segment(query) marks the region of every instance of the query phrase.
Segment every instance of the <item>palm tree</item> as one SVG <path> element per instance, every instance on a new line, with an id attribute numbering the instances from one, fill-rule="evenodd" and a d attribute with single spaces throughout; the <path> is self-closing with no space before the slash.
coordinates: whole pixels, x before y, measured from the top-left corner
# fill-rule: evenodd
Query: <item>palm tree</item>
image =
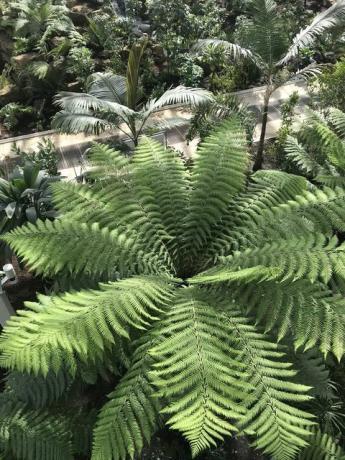
<path id="1" fill-rule="evenodd" d="M 308 117 L 299 128 L 294 135 L 288 136 L 285 145 L 286 157 L 291 160 L 303 174 L 319 183 L 332 187 L 340 186 L 345 187 L 345 113 L 335 108 L 329 108 L 324 114 L 314 111 L 310 111 Z"/>
<path id="2" fill-rule="evenodd" d="M 145 103 L 142 102 L 143 96 L 139 75 L 140 65 L 147 43 L 147 38 L 132 47 L 129 56 L 126 77 L 107 73 L 98 73 L 93 76 L 88 93 L 81 93 L 61 92 L 57 97 L 57 105 L 61 107 L 62 111 L 58 112 L 52 121 L 52 127 L 66 133 L 99 133 L 108 130 L 119 129 L 129 136 L 135 146 L 138 145 L 138 138 L 149 128 L 170 128 L 185 123 L 185 119 L 176 117 L 164 119 L 156 117 L 156 115 L 170 108 L 175 104 L 194 107 L 213 100 L 212 94 L 206 90 L 181 86 L 168 90 L 158 99 L 151 99 Z"/>
<path id="3" fill-rule="evenodd" d="M 252 18 L 244 24 L 237 44 L 226 41 L 212 39 L 200 40 L 195 47 L 200 50 L 206 46 L 220 46 L 232 59 L 248 59 L 260 70 L 266 86 L 262 110 L 262 127 L 256 156 L 253 168 L 255 171 L 262 168 L 266 131 L 270 101 L 272 94 L 281 86 L 297 75 L 308 77 L 320 71 L 317 66 L 310 66 L 301 71 L 292 70 L 288 65 L 292 59 L 298 57 L 299 50 L 312 45 L 318 37 L 345 21 L 345 0 L 339 0 L 329 9 L 315 17 L 311 24 L 297 35 L 289 46 L 288 37 L 284 20 L 280 15 L 278 7 L 274 0 L 254 0 L 252 6 Z"/>
<path id="4" fill-rule="evenodd" d="M 91 154 L 93 184 L 58 183 L 53 187 L 54 201 L 61 216 L 54 221 L 41 221 L 14 230 L 3 238 L 36 272 L 55 279 L 65 275 L 75 283 L 85 276 L 87 289 L 41 297 L 7 322 L 0 341 L 0 364 L 9 371 L 5 392 L 0 398 L 0 454 L 20 453 L 19 458 L 41 460 L 71 460 L 82 444 L 87 446 L 88 433 L 94 429 L 93 452 L 82 455 L 93 460 L 121 460 L 137 457 L 143 446 L 163 424 L 180 433 L 189 441 L 194 456 L 237 431 L 253 436 L 257 447 L 276 460 L 324 457 L 298 456 L 303 448 L 316 452 L 313 438 L 309 437 L 315 420 L 306 410 L 311 382 L 317 385 L 318 358 L 308 362 L 312 377 L 306 382 L 306 372 L 294 372 L 290 359 L 297 365 L 296 353 L 286 356 L 287 344 L 308 359 L 304 349 L 311 349 L 321 358 L 332 352 L 339 360 L 345 355 L 344 308 L 345 247 L 334 234 L 336 230 L 345 230 L 345 190 L 309 189 L 307 179 L 277 171 L 259 171 L 249 180 L 245 133 L 236 118 L 222 123 L 199 147 L 193 165 L 188 169 L 178 154 L 147 138 L 141 140 L 133 156 L 126 157 L 105 145 L 95 144 Z M 100 408 L 97 423 L 93 415 Z"/>

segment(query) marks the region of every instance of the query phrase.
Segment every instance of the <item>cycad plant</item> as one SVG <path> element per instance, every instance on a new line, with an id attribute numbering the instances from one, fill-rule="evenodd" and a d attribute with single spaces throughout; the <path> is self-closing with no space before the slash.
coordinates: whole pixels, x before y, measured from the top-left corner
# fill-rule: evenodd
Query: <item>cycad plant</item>
<path id="1" fill-rule="evenodd" d="M 345 352 L 344 311 L 345 246 L 333 234 L 334 230 L 345 230 L 345 189 L 309 189 L 306 179 L 276 171 L 260 171 L 249 180 L 245 135 L 237 119 L 225 121 L 199 148 L 193 166 L 187 169 L 178 154 L 145 137 L 131 158 L 97 143 L 91 155 L 94 184 L 58 183 L 54 185 L 54 201 L 60 212 L 59 219 L 29 224 L 11 232 L 3 238 L 29 266 L 39 274 L 56 278 L 68 276 L 75 289 L 81 276 L 90 288 L 43 297 L 9 320 L 1 336 L 1 365 L 9 370 L 0 416 L 0 447 L 5 454 L 25 459 L 46 460 L 69 460 L 89 443 L 82 441 L 93 422 L 94 408 L 102 405 L 94 429 L 91 460 L 116 460 L 135 457 L 163 424 L 180 433 L 189 441 L 193 457 L 234 433 L 245 433 L 257 440 L 255 446 L 277 460 L 295 459 L 312 439 L 312 428 L 316 421 L 306 409 L 310 387 L 303 384 L 286 355 L 287 347 L 320 349 L 324 356 L 332 352 L 339 360 Z"/>
<path id="2" fill-rule="evenodd" d="M 147 43 L 147 38 L 133 45 L 129 55 L 126 77 L 107 73 L 97 73 L 92 77 L 88 93 L 80 93 L 62 92 L 57 97 L 57 105 L 63 109 L 53 118 L 52 127 L 66 133 L 99 133 L 107 130 L 120 129 L 131 139 L 136 147 L 139 137 L 145 130 L 150 129 L 171 128 L 187 121 L 183 118 L 174 117 L 162 119 L 156 116 L 171 108 L 175 104 L 186 107 L 195 107 L 201 104 L 212 100 L 211 93 L 202 89 L 180 86 L 166 91 L 158 99 L 150 99 L 145 102 L 140 80 L 140 65 Z"/>
<path id="3" fill-rule="evenodd" d="M 288 136 L 285 145 L 286 157 L 294 163 L 301 172 L 309 178 L 319 183 L 332 187 L 340 186 L 345 187 L 345 113 L 335 108 L 329 108 L 324 114 L 314 111 L 310 111 L 306 119 L 299 128 L 294 135 Z"/>
<path id="4" fill-rule="evenodd" d="M 246 59 L 253 63 L 260 71 L 266 88 L 262 108 L 262 127 L 253 169 L 255 171 L 262 168 L 264 157 L 264 149 L 269 107 L 272 94 L 280 87 L 297 75 L 307 77 L 319 72 L 318 66 L 310 66 L 302 71 L 296 71 L 296 66 L 289 66 L 292 60 L 298 56 L 301 49 L 312 46 L 317 38 L 345 22 L 345 0 L 339 0 L 327 10 L 315 17 L 311 24 L 298 34 L 291 42 L 286 27 L 286 22 L 280 13 L 277 3 L 273 0 L 252 0 L 249 4 L 249 9 L 252 17 L 244 22 L 238 35 L 238 43 L 233 43 L 223 40 L 208 39 L 199 41 L 195 48 L 200 49 L 210 46 L 223 47 L 231 59 Z"/>

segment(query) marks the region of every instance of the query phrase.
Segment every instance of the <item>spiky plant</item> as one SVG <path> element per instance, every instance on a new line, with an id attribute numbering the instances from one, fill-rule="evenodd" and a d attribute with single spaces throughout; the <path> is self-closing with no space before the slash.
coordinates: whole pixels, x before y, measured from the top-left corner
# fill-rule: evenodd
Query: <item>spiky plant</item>
<path id="1" fill-rule="evenodd" d="M 335 108 L 329 108 L 324 114 L 314 111 L 310 111 L 305 121 L 296 129 L 296 133 L 288 137 L 285 144 L 285 149 L 287 158 L 297 165 L 299 170 L 308 177 L 313 179 L 317 182 L 333 187 L 338 186 L 345 187 L 345 113 Z"/>
<path id="2" fill-rule="evenodd" d="M 104 73 L 96 73 L 91 78 L 88 93 L 79 93 L 63 92 L 57 95 L 56 103 L 62 110 L 56 114 L 52 122 L 52 127 L 66 133 L 97 133 L 118 129 L 131 139 L 136 147 L 139 137 L 149 129 L 163 129 L 172 128 L 187 122 L 184 117 L 163 118 L 159 116 L 165 111 L 171 109 L 173 105 L 185 107 L 196 107 L 202 104 L 213 100 L 212 94 L 204 89 L 180 86 L 167 90 L 157 99 L 145 100 L 140 82 L 140 66 L 147 43 L 146 38 L 133 45 L 129 55 L 126 76 Z"/>
<path id="3" fill-rule="evenodd" d="M 200 49 L 211 46 L 223 48 L 231 60 L 245 59 L 251 62 L 259 69 L 266 88 L 263 100 L 262 111 L 262 124 L 260 137 L 254 165 L 254 171 L 262 168 L 269 108 L 272 95 L 280 87 L 297 75 L 307 77 L 312 76 L 319 72 L 319 66 L 310 66 L 297 72 L 296 67 L 290 65 L 303 48 L 311 47 L 318 38 L 345 22 L 345 0 L 339 0 L 328 9 L 315 17 L 311 24 L 299 33 L 291 42 L 289 38 L 289 32 L 286 28 L 286 22 L 282 16 L 277 3 L 273 0 L 252 0 L 249 4 L 249 19 L 243 23 L 237 42 L 233 43 L 225 40 L 208 39 L 199 41 L 195 48 Z"/>
<path id="4" fill-rule="evenodd" d="M 75 386 L 94 383 L 99 394 L 109 393 L 94 429 L 92 460 L 123 460 L 138 454 L 162 423 L 179 432 L 189 441 L 193 457 L 238 431 L 254 437 L 258 448 L 277 460 L 295 459 L 307 445 L 314 421 L 305 408 L 310 387 L 300 383 L 280 341 L 287 337 L 297 348 L 306 349 L 318 347 L 324 355 L 332 352 L 339 360 L 345 352 L 344 320 L 345 309 L 340 280 L 345 277 L 345 247 L 333 234 L 333 229 L 345 231 L 345 190 L 315 189 L 310 193 L 304 178 L 275 171 L 261 171 L 248 180 L 245 134 L 236 119 L 224 122 L 200 147 L 192 169 L 187 169 L 178 155 L 149 139 L 143 139 L 131 159 L 103 145 L 96 144 L 92 151 L 94 185 L 63 183 L 54 184 L 54 199 L 61 218 L 21 227 L 8 234 L 4 239 L 33 270 L 48 277 L 69 276 L 72 284 L 81 276 L 93 287 L 95 281 L 102 280 L 97 288 L 62 293 L 51 297 L 40 295 L 38 300 L 9 320 L 1 336 L 1 365 L 10 371 L 5 394 L 10 409 L 3 408 L 0 420 L 0 444 L 8 453 L 20 449 L 21 457 L 39 460 L 72 459 L 74 451 L 75 426 L 84 422 L 84 417 L 70 419 L 64 413 L 85 411 L 91 401 L 94 406 L 103 402 L 87 390 L 75 397 Z M 44 442 L 37 434 L 45 425 Z M 41 407 L 49 405 L 50 413 Z"/>

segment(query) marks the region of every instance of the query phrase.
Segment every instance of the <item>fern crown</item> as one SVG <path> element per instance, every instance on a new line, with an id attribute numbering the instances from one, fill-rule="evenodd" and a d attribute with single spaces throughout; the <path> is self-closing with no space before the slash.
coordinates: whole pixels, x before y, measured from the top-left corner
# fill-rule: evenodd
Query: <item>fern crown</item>
<path id="1" fill-rule="evenodd" d="M 94 430 L 92 460 L 120 460 L 137 454 L 162 422 L 181 433 L 189 442 L 194 456 L 233 433 L 244 432 L 256 438 L 256 446 L 277 460 L 294 459 L 308 444 L 314 421 L 303 405 L 310 399 L 309 386 L 303 385 L 286 355 L 286 339 L 292 340 L 295 348 L 319 348 L 324 355 L 332 353 L 340 360 L 345 349 L 342 288 L 345 275 L 345 247 L 333 236 L 334 230 L 345 230 L 345 191 L 341 189 L 310 189 L 304 178 L 275 171 L 260 171 L 248 180 L 245 135 L 236 118 L 225 122 L 200 146 L 192 168 L 188 170 L 179 156 L 149 139 L 144 139 L 130 159 L 104 145 L 95 144 L 91 154 L 93 185 L 54 183 L 54 200 L 60 214 L 59 219 L 19 227 L 4 238 L 36 273 L 68 280 L 73 287 L 82 282 L 89 287 L 50 297 L 42 296 L 9 321 L 1 338 L 1 364 L 16 374 L 16 379 L 8 382 L 9 390 L 19 395 L 17 375 L 27 375 L 38 382 L 59 380 L 65 389 L 76 379 L 85 379 L 85 365 L 96 370 L 110 361 L 126 369 L 99 414 Z M 51 391 L 44 398 L 45 403 L 61 398 L 61 393 L 50 384 Z M 42 398 L 33 394 L 34 411 L 40 411 Z M 41 458 L 66 458 L 57 443 L 55 456 Z M 125 343 L 128 350 L 124 361 L 122 350 Z"/>

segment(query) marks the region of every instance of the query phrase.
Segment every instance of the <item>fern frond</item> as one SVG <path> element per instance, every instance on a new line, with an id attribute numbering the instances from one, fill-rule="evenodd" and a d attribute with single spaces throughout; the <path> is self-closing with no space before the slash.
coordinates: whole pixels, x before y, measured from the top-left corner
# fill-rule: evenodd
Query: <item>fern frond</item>
<path id="1" fill-rule="evenodd" d="M 210 238 L 212 226 L 219 222 L 226 211 L 229 201 L 245 186 L 245 171 L 248 164 L 248 158 L 246 152 L 246 141 L 244 133 L 237 118 L 225 121 L 211 136 L 209 136 L 198 150 L 198 154 L 195 160 L 191 181 L 190 206 L 186 224 L 185 236 L 188 246 L 188 251 L 196 252 L 205 245 Z"/>
<path id="2" fill-rule="evenodd" d="M 345 113 L 340 110 L 336 108 L 329 108 L 327 113 L 327 117 L 330 122 L 341 139 L 345 140 Z"/>
<path id="3" fill-rule="evenodd" d="M 46 412 L 40 412 L 26 409 L 25 405 L 15 403 L 5 395 L 1 398 L 0 421 L 0 437 L 3 443 L 6 447 L 7 452 L 12 454 L 16 458 L 26 460 L 73 460 L 72 450 L 71 433 L 69 429 L 68 422 L 64 417 L 50 414 Z"/>
<path id="4" fill-rule="evenodd" d="M 126 175 L 127 170 L 130 166 L 129 159 L 122 153 L 104 144 L 98 143 L 94 143 L 90 149 L 88 157 L 91 164 L 91 168 L 89 175 L 93 178 L 107 180 L 107 181 L 114 177 L 117 178 Z"/>
<path id="5" fill-rule="evenodd" d="M 301 237 L 304 233 L 308 234 L 312 228 L 314 232 L 321 232 L 327 235 L 331 235 L 334 230 L 345 231 L 345 208 L 344 204 L 345 190 L 340 188 L 332 189 L 325 187 L 322 190 L 315 188 L 311 191 L 307 191 L 284 203 L 262 213 L 258 218 L 258 222 L 249 231 L 261 231 L 270 231 L 274 225 L 278 224 L 271 237 L 278 238 L 284 235 L 287 239 L 292 229 L 296 227 L 295 234 L 301 233 Z M 284 227 L 288 230 L 284 232 Z M 312 226 L 308 225 L 309 222 Z"/>
<path id="6" fill-rule="evenodd" d="M 299 460 L 345 460 L 345 453 L 335 440 L 327 433 L 323 433 L 318 429 L 314 429 L 313 436 L 309 440 L 309 444 L 298 457 Z"/>
<path id="7" fill-rule="evenodd" d="M 18 400 L 30 406 L 31 408 L 36 409 L 47 407 L 59 400 L 63 395 L 67 393 L 73 381 L 73 380 L 69 374 L 60 369 L 57 373 L 50 371 L 46 376 L 25 374 L 15 371 L 10 372 L 6 379 L 6 391 L 13 392 Z"/>
<path id="8" fill-rule="evenodd" d="M 243 251 L 234 252 L 231 256 L 220 258 L 221 266 L 213 268 L 197 276 L 201 282 L 225 282 L 227 273 L 230 281 L 233 277 L 233 272 L 256 267 L 261 274 L 263 266 L 268 269 L 264 273 L 266 277 L 272 280 L 287 281 L 287 280 L 294 281 L 304 278 L 314 282 L 318 279 L 326 283 L 331 279 L 333 273 L 337 273 L 340 277 L 345 277 L 345 245 L 339 245 L 336 236 L 329 241 L 321 234 L 310 234 L 308 237 L 288 240 L 278 240 L 273 243 L 269 243 L 260 248 L 250 248 Z"/>
<path id="9" fill-rule="evenodd" d="M 296 403 L 304 402 L 311 398 L 305 393 L 311 388 L 292 382 L 295 374 L 289 363 L 284 362 L 284 355 L 278 345 L 268 341 L 266 337 L 258 332 L 248 321 L 239 314 L 231 310 L 222 316 L 232 332 L 231 338 L 242 353 L 238 356 L 238 360 L 246 365 L 245 369 L 249 376 L 248 380 L 252 386 L 253 390 L 247 401 L 247 412 L 240 425 L 249 433 L 255 433 L 256 439 L 255 445 L 278 460 L 287 460 L 294 459 L 299 450 L 307 445 L 307 440 L 310 433 L 310 428 L 314 423 L 310 420 L 314 418 L 308 413 L 295 407 Z"/>
<path id="10" fill-rule="evenodd" d="M 300 144 L 297 138 L 288 135 L 285 145 L 286 156 L 297 165 L 300 170 L 307 174 L 311 174 L 316 175 L 320 173 L 324 172 L 320 164 L 309 155 L 307 150 Z"/>
<path id="11" fill-rule="evenodd" d="M 256 322 L 262 326 L 266 332 L 271 332 L 280 340 L 292 333 L 292 339 L 296 348 L 310 349 L 317 346 L 324 355 L 332 353 L 340 360 L 345 352 L 345 329 L 343 325 L 343 320 L 345 312 L 345 305 L 342 296 L 333 294 L 328 288 L 319 283 L 312 283 L 304 279 L 292 282 L 279 282 L 271 281 L 249 282 L 245 284 L 231 284 L 231 296 L 246 314 L 255 315 Z"/>
<path id="12" fill-rule="evenodd" d="M 154 262 L 155 255 L 142 254 L 135 241 L 125 241 L 117 230 L 111 230 L 107 228 L 101 228 L 97 222 L 90 225 L 69 220 L 58 220 L 52 221 L 46 220 L 20 227 L 7 234 L 3 238 L 24 261 L 36 272 L 48 276 L 53 276 L 60 272 L 66 272 L 73 276 L 84 273 L 90 276 L 99 277 L 106 274 L 111 280 L 118 271 L 122 276 L 131 272 L 145 271 L 149 273 L 159 265 L 158 259 Z M 161 270 L 164 271 L 164 262 L 162 261 Z M 90 252 L 94 253 L 93 258 L 89 257 Z"/>
<path id="13" fill-rule="evenodd" d="M 158 332 L 161 342 L 150 351 L 157 361 L 153 366 L 152 379 L 159 389 L 159 396 L 168 399 L 169 403 L 161 412 L 170 416 L 167 422 L 170 427 L 179 431 L 189 440 L 194 456 L 236 430 L 233 421 L 241 419 L 242 409 L 238 403 L 245 397 L 247 388 L 243 371 L 243 366 L 234 360 L 234 353 L 228 343 L 228 330 L 217 317 L 217 313 L 210 304 L 209 296 L 196 287 L 183 289 Z"/>
<path id="14" fill-rule="evenodd" d="M 154 342 L 144 336 L 134 352 L 132 364 L 113 392 L 107 396 L 109 400 L 100 411 L 94 433 L 92 460 L 126 460 L 127 456 L 133 458 L 135 454 L 140 454 L 145 441 L 149 441 L 158 424 L 160 404 L 148 375 L 152 359 L 148 352 Z"/>
<path id="15" fill-rule="evenodd" d="M 145 203 L 148 207 L 151 201 L 153 206 L 159 207 L 162 225 L 169 236 L 166 245 L 175 259 L 182 244 L 181 236 L 182 238 L 181 225 L 185 216 L 188 203 L 188 194 L 187 196 L 188 183 L 185 170 L 180 158 L 176 153 L 166 149 L 160 144 L 148 138 L 144 138 L 136 151 L 133 161 L 133 178 L 141 194 L 147 196 Z"/>
<path id="16" fill-rule="evenodd" d="M 260 171 L 253 175 L 246 191 L 237 195 L 234 199 L 230 201 L 226 212 L 222 217 L 221 221 L 216 224 L 212 229 L 212 240 L 207 249 L 205 259 L 214 261 L 217 256 L 227 254 L 234 250 L 239 250 L 241 246 L 248 247 L 255 247 L 267 241 L 267 231 L 261 236 L 260 228 L 262 227 L 261 216 L 275 207 L 293 199 L 307 190 L 307 182 L 305 178 L 284 173 L 280 171 Z M 256 225 L 255 229 L 251 229 Z M 247 228 L 251 228 L 250 232 Z"/>
<path id="17" fill-rule="evenodd" d="M 156 277 L 139 277 L 101 285 L 100 290 L 69 293 L 54 297 L 39 296 L 40 303 L 28 303 L 29 310 L 21 311 L 8 321 L 0 339 L 1 356 L 0 362 L 8 368 L 47 375 L 50 369 L 56 372 L 64 365 L 74 375 L 78 357 L 85 362 L 97 360 L 103 354 L 105 349 L 115 342 L 117 336 L 128 337 L 130 327 L 143 329 L 156 320 L 170 299 L 171 287 L 165 279 Z"/>

